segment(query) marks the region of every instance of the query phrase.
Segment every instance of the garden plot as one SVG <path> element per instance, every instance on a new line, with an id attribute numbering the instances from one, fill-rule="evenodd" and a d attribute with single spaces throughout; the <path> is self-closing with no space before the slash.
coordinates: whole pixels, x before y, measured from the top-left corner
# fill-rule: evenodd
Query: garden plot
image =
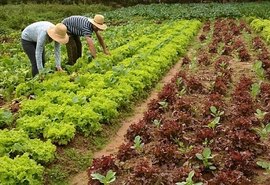
<path id="1" fill-rule="evenodd" d="M 149 108 L 142 119 L 137 123 L 130 126 L 126 134 L 126 142 L 121 145 L 116 155 L 109 155 L 94 159 L 93 164 L 88 171 L 90 185 L 112 181 L 112 184 L 184 184 L 188 183 L 209 184 L 268 184 L 269 176 L 264 169 L 269 169 L 270 163 L 269 149 L 270 115 L 270 88 L 268 67 L 270 56 L 269 50 L 262 39 L 253 33 L 245 22 L 232 19 L 218 19 L 213 22 L 206 22 L 198 38 L 198 42 L 183 59 L 182 68 L 169 84 L 165 85 L 158 97 L 149 103 Z"/>

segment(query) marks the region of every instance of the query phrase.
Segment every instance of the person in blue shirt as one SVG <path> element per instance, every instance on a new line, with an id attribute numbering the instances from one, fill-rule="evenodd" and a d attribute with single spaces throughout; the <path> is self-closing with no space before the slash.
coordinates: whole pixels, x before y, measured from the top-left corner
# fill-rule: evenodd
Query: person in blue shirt
<path id="1" fill-rule="evenodd" d="M 55 41 L 55 47 L 54 51 L 55 57 L 55 62 L 56 68 L 58 71 L 62 71 L 61 65 L 60 48 L 60 44 L 65 44 L 68 42 L 69 38 L 67 34 L 67 29 L 65 25 L 61 23 L 59 23 L 56 25 L 50 22 L 46 21 L 40 21 L 31 24 L 25 28 L 22 32 L 21 36 L 21 40 L 23 49 L 27 55 L 31 62 L 32 68 L 32 75 L 33 77 L 43 70 L 45 63 L 45 44 Z"/>
<path id="2" fill-rule="evenodd" d="M 72 65 L 76 63 L 77 59 L 81 57 L 82 55 L 82 45 L 80 39 L 81 36 L 84 36 L 88 45 L 89 50 L 93 58 L 96 58 L 96 51 L 92 37 L 91 36 L 94 31 L 96 35 L 99 42 L 99 43 L 103 49 L 103 52 L 108 55 L 110 54 L 99 31 L 104 31 L 107 27 L 107 26 L 104 22 L 104 16 L 97 14 L 97 16 L 96 14 L 92 20 L 92 18 L 88 18 L 84 16 L 72 16 L 65 18 L 62 22 L 67 28 L 68 35 L 70 36 L 69 42 L 66 44 L 68 56 L 68 64 Z"/>

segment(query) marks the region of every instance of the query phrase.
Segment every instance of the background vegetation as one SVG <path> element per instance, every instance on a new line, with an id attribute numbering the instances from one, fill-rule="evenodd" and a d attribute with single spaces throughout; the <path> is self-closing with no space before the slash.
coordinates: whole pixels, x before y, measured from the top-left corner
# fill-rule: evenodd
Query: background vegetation
<path id="1" fill-rule="evenodd" d="M 95 3 L 110 4 L 115 4 L 115 3 L 123 5 L 129 5 L 142 4 L 161 3 L 201 3 L 208 2 L 206 3 L 213 2 L 223 3 L 232 2 L 250 2 L 254 1 L 258 2 L 258 0 L 124 0 L 126 1 L 120 0 L 2 0 L 0 3 L 3 4 L 13 3 L 18 4 L 22 2 L 25 3 L 40 3 L 38 4 L 47 3 L 52 3 L 71 4 L 91 4 Z"/>
<path id="2" fill-rule="evenodd" d="M 192 19 L 197 18 L 202 20 L 207 19 L 214 19 L 218 17 L 256 17 L 269 19 L 270 15 L 270 2 L 254 2 L 242 3 L 239 1 L 231 1 L 223 4 L 217 3 L 222 1 L 217 1 L 206 0 L 210 3 L 172 4 L 161 4 L 165 2 L 171 3 L 176 1 L 164 0 L 131 0 L 121 1 L 131 5 L 136 5 L 131 7 L 124 7 L 120 0 L 110 1 L 90 1 L 86 0 L 84 1 L 66 0 L 60 1 L 64 4 L 58 4 L 56 0 L 41 1 L 1 0 L 1 3 L 6 5 L 0 6 L 0 63 L 2 67 L 0 70 L 2 77 L 0 81 L 0 89 L 7 86 L 7 80 L 12 84 L 10 92 L 19 84 L 29 80 L 24 73 L 27 74 L 29 69 L 29 62 L 25 55 L 21 50 L 20 39 L 21 30 L 29 24 L 36 21 L 47 20 L 56 23 L 61 21 L 62 19 L 71 15 L 81 15 L 92 16 L 97 13 L 101 13 L 105 15 L 107 23 L 110 29 L 116 29 L 115 25 L 121 25 L 136 22 L 140 22 L 146 19 L 153 22 L 171 19 Z M 46 172 L 45 184 L 63 184 L 64 181 L 73 174 L 85 169 L 89 165 L 89 161 L 92 157 L 92 152 L 106 143 L 111 131 L 99 137 L 95 136 L 87 138 L 76 139 L 77 143 L 64 148 L 58 148 L 56 160 L 52 165 L 47 167 Z M 74 146 L 83 145 L 78 143 L 87 143 L 87 148 L 94 149 L 92 151 L 83 152 Z M 158 3 L 149 5 L 135 4 L 140 3 L 148 4 L 152 2 Z M 115 125 L 107 130 L 117 130 Z M 188 1 L 183 0 L 178 2 L 184 3 Z M 116 38 L 113 34 L 112 36 L 106 38 Z M 195 1 L 188 2 L 206 2 L 206 1 Z M 6 81 L 2 86 L 3 78 Z M 101 4 L 101 2 L 106 2 L 106 4 Z M 128 30 L 128 32 L 135 31 L 133 30 Z M 7 72 L 6 79 L 4 77 Z"/>
<path id="3" fill-rule="evenodd" d="M 263 2 L 235 3 L 226 3 L 222 4 L 218 3 L 210 3 L 172 4 L 174 5 L 164 4 L 138 5 L 126 8 L 117 6 L 100 4 L 83 5 L 81 2 L 79 5 L 43 4 L 31 4 L 33 3 L 26 4 L 22 3 L 17 5 L 11 4 L 0 6 L 0 19 L 1 23 L 0 30 L 0 34 L 8 34 L 13 30 L 17 31 L 22 29 L 32 22 L 43 20 L 47 20 L 56 23 L 71 15 L 83 15 L 92 16 L 96 13 L 101 13 L 105 14 L 108 24 L 117 24 L 131 20 L 131 17 L 138 19 L 136 20 L 145 19 L 182 19 L 180 18 L 191 19 L 195 18 L 202 19 L 206 19 L 220 17 L 249 17 L 251 16 L 268 19 L 270 16 L 270 1 L 265 1 Z M 18 1 L 12 0 L 13 4 Z M 116 11 L 111 11 L 116 9 Z"/>

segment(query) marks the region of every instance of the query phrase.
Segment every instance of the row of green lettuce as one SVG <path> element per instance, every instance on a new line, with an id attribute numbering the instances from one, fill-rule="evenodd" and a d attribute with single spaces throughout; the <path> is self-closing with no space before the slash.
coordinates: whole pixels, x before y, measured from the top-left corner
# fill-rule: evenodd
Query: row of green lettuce
<path id="1" fill-rule="evenodd" d="M 270 20 L 268 19 L 253 19 L 250 23 L 250 25 L 254 31 L 255 31 L 260 34 L 265 41 L 269 44 L 270 44 Z"/>
<path id="2" fill-rule="evenodd" d="M 136 39 L 137 44 L 143 43 L 140 48 L 129 51 L 129 55 L 123 53 L 124 57 L 113 51 L 111 56 L 99 56 L 105 58 L 114 64 L 109 68 L 106 67 L 100 71 L 89 72 L 89 69 L 93 69 L 93 64 L 87 62 L 86 56 L 79 60 L 81 68 L 75 68 L 73 74 L 59 73 L 48 74 L 41 80 L 42 75 L 31 83 L 27 83 L 28 89 L 23 93 L 20 88 L 20 99 L 29 90 L 33 92 L 32 99 L 24 99 L 21 103 L 21 107 L 18 116 L 16 129 L 12 130 L 5 129 L 1 131 L 3 141 L 0 140 L 0 144 L 2 149 L 0 161 L 0 182 L 3 184 L 14 184 L 18 183 L 35 184 L 41 184 L 43 169 L 42 164 L 49 162 L 54 158 L 55 147 L 51 142 L 59 144 L 66 144 L 74 137 L 76 130 L 86 135 L 98 134 L 102 129 L 102 123 L 107 123 L 118 117 L 119 112 L 146 93 L 145 91 L 153 86 L 170 67 L 176 62 L 178 57 L 186 52 L 187 47 L 197 33 L 201 25 L 200 21 L 178 21 L 162 25 L 154 33 L 142 36 L 143 39 Z M 42 142 L 38 139 L 33 138 L 42 138 L 48 141 Z M 120 56 L 114 59 L 114 56 Z M 6 117 L 9 117 L 6 112 Z"/>

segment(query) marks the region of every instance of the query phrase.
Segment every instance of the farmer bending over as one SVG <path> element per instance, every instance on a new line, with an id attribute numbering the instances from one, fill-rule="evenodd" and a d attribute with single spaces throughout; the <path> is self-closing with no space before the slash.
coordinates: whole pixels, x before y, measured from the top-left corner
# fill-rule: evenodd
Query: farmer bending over
<path id="1" fill-rule="evenodd" d="M 54 39 L 55 43 L 55 58 L 56 68 L 58 71 L 62 71 L 61 65 L 60 48 L 60 44 L 65 44 L 68 42 L 69 38 L 67 34 L 67 29 L 65 25 L 61 23 L 59 23 L 55 25 L 47 21 L 39 21 L 41 22 L 36 22 L 26 27 L 23 31 L 21 36 L 21 40 L 23 49 L 27 55 L 31 62 L 32 68 L 32 73 L 33 77 L 39 73 L 44 67 L 45 63 L 45 44 L 52 42 Z"/>
<path id="2" fill-rule="evenodd" d="M 96 58 L 96 49 L 95 49 L 93 40 L 91 37 L 94 30 L 99 42 L 103 49 L 104 53 L 108 55 L 110 54 L 106 46 L 102 37 L 99 32 L 104 30 L 108 27 L 104 23 L 104 17 L 101 15 L 97 14 L 93 19 L 82 16 L 71 16 L 67 18 L 65 18 L 62 22 L 67 28 L 69 36 L 70 36 L 69 41 L 66 46 L 67 47 L 68 59 L 68 64 L 72 65 L 76 63 L 76 60 L 82 56 L 82 45 L 80 39 L 81 35 L 85 37 L 89 48 L 89 50 L 93 58 Z"/>

